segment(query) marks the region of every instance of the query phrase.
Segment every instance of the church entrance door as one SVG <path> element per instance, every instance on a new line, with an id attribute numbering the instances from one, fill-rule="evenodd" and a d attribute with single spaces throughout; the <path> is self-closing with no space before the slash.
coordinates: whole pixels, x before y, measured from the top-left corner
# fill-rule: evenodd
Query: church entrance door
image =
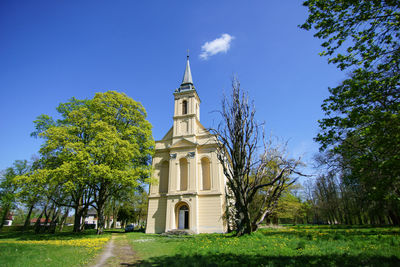
<path id="1" fill-rule="evenodd" d="M 184 205 L 179 208 L 178 221 L 178 229 L 189 229 L 189 210 L 187 206 L 185 205 Z"/>

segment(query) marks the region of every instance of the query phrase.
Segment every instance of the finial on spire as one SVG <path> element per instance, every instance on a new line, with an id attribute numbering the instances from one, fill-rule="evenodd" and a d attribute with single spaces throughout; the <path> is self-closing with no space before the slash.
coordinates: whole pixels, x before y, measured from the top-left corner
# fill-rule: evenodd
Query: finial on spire
<path id="1" fill-rule="evenodd" d="M 189 49 L 187 49 L 187 59 L 189 59 Z"/>

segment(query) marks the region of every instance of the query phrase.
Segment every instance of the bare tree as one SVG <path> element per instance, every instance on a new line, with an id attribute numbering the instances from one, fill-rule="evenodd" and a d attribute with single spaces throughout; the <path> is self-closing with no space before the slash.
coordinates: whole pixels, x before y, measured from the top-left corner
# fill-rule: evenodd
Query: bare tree
<path id="1" fill-rule="evenodd" d="M 251 233 L 256 230 L 265 217 L 272 213 L 283 190 L 296 180 L 295 175 L 302 175 L 297 169 L 302 165 L 300 160 L 289 159 L 286 154 L 285 145 L 276 145 L 270 140 L 266 140 L 262 126 L 256 122 L 254 104 L 249 102 L 247 94 L 240 87 L 238 79 L 232 79 L 232 93 L 230 97 L 224 97 L 221 111 L 222 121 L 217 129 L 211 129 L 217 139 L 219 145 L 218 158 L 223 167 L 223 171 L 227 179 L 228 192 L 230 192 L 234 205 L 230 215 L 238 236 Z M 250 212 L 250 205 L 255 199 L 256 195 L 263 196 L 257 212 Z"/>

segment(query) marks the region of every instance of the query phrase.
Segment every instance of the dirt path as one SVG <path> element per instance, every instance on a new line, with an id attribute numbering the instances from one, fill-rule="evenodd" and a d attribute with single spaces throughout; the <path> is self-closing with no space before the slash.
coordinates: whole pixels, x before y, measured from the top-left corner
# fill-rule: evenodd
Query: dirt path
<path id="1" fill-rule="evenodd" d="M 108 266 L 112 267 L 117 266 L 133 266 L 138 259 L 135 254 L 128 242 L 126 235 L 121 233 L 122 234 L 113 234 L 111 239 L 108 243 L 105 249 L 102 253 L 98 258 L 95 265 L 92 265 L 92 267 L 104 267 Z"/>

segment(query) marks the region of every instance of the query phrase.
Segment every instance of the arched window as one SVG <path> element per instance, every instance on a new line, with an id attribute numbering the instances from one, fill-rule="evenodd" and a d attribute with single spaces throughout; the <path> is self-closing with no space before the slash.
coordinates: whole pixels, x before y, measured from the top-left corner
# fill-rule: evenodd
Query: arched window
<path id="1" fill-rule="evenodd" d="M 208 158 L 205 157 L 201 159 L 202 173 L 202 180 L 203 190 L 210 190 L 211 188 L 210 170 L 210 162 Z"/>
<path id="2" fill-rule="evenodd" d="M 168 193 L 168 189 L 169 173 L 169 165 L 168 161 L 163 161 L 161 165 L 160 179 L 159 184 L 159 192 L 162 193 Z"/>
<path id="3" fill-rule="evenodd" d="M 182 114 L 187 114 L 188 110 L 187 102 L 185 99 L 182 103 Z"/>
<path id="4" fill-rule="evenodd" d="M 186 158 L 181 158 L 179 162 L 180 166 L 180 189 L 181 191 L 185 191 L 187 190 L 188 182 L 188 164 Z"/>

